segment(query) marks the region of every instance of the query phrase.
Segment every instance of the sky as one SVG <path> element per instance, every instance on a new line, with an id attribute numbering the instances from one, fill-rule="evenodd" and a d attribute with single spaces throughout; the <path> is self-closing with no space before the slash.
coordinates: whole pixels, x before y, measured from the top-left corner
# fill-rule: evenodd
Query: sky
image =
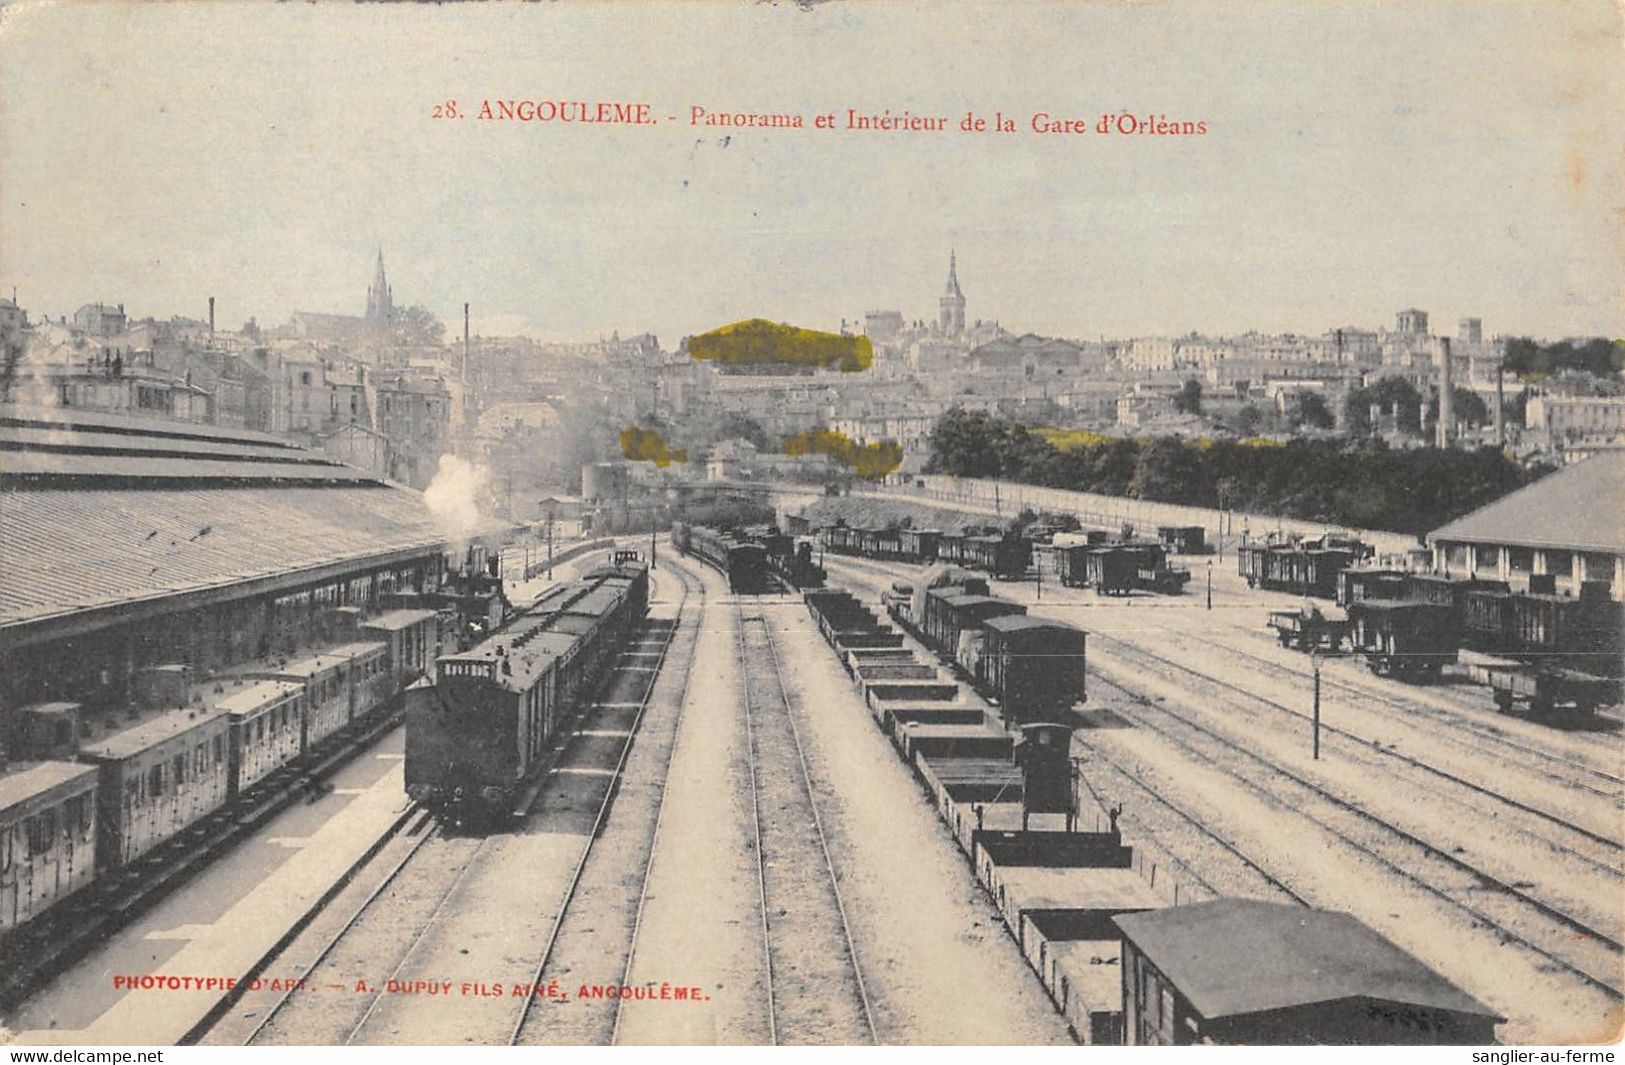
<path id="1" fill-rule="evenodd" d="M 469 301 L 477 332 L 573 338 L 652 331 L 670 348 L 682 336 L 752 316 L 826 329 L 877 308 L 930 319 L 955 249 L 969 319 L 994 318 L 1011 330 L 1081 337 L 1392 327 L 1395 310 L 1420 306 L 1445 333 L 1463 316 L 1482 317 L 1487 334 L 1625 335 L 1625 187 L 1620 12 L 1610 0 L 1318 0 L 1178 3 L 1132 0 L 948 5 L 883 1 L 813 5 L 659 4 L 266 6 L 225 0 L 155 4 L 23 1 L 0 9 L 0 285 L 37 318 L 93 301 L 122 302 L 135 315 L 203 317 L 213 294 L 222 325 L 285 323 L 294 309 L 360 314 L 379 247 L 399 304 L 423 304 L 454 324 Z M 653 126 L 483 122 L 473 117 L 483 99 L 648 102 Z M 813 117 L 853 109 L 946 117 L 944 133 L 819 131 Z M 802 115 L 801 130 L 692 126 L 691 108 Z M 1203 136 L 1097 134 L 1104 114 L 1205 122 Z M 1087 134 L 1035 134 L 1029 125 L 1035 112 L 1085 121 Z M 1013 118 L 1016 133 L 959 133 L 965 113 Z M 434 105 L 451 99 L 467 118 L 433 119 Z"/>

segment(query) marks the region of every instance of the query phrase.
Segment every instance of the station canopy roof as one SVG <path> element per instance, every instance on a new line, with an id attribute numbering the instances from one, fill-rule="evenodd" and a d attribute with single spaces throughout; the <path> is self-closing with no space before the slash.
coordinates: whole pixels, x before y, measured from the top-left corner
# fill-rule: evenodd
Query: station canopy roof
<path id="1" fill-rule="evenodd" d="M 443 549 L 454 530 L 435 518 L 421 494 L 266 433 L 71 410 L 0 405 L 0 636 L 21 626 L 128 603 L 215 589 L 341 564 Z M 507 526 L 484 519 L 465 534 L 480 539 L 500 534 Z"/>
<path id="2" fill-rule="evenodd" d="M 1476 543 L 1625 554 L 1625 453 L 1603 453 L 1570 465 L 1431 532 L 1429 542 Z"/>
<path id="3" fill-rule="evenodd" d="M 1205 1019 L 1214 1019 L 1351 999 L 1384 1001 L 1505 1020 L 1400 948 L 1349 914 L 1243 899 L 1225 899 L 1115 917 L 1122 934 L 1165 976 Z"/>

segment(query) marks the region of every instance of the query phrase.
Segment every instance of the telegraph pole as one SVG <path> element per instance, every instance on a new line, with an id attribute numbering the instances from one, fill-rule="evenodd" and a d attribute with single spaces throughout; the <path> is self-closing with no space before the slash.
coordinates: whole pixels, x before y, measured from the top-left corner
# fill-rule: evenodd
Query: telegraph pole
<path id="1" fill-rule="evenodd" d="M 1206 609 L 1211 612 L 1213 599 L 1213 588 L 1212 584 L 1213 576 L 1213 561 L 1208 559 L 1206 571 Z"/>

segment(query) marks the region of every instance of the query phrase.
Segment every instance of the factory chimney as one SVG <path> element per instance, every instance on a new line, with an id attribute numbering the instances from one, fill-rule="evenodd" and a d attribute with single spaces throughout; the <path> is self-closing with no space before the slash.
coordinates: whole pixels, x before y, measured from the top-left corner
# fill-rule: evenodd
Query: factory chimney
<path id="1" fill-rule="evenodd" d="M 1503 381 L 1504 375 L 1504 363 L 1497 363 L 1497 376 L 1493 415 L 1497 447 L 1504 449 L 1505 445 L 1504 395 Z"/>
<path id="2" fill-rule="evenodd" d="M 1437 337 L 1439 367 L 1439 412 L 1437 426 L 1437 447 L 1448 448 L 1454 427 L 1453 422 L 1453 380 L 1450 338 L 1446 337 Z"/>
<path id="3" fill-rule="evenodd" d="M 210 338 L 213 339 L 215 331 L 215 297 L 209 295 L 208 300 L 208 319 Z"/>
<path id="4" fill-rule="evenodd" d="M 470 303 L 464 302 L 464 324 L 463 353 L 461 373 L 462 380 L 466 383 L 466 374 L 470 348 Z"/>

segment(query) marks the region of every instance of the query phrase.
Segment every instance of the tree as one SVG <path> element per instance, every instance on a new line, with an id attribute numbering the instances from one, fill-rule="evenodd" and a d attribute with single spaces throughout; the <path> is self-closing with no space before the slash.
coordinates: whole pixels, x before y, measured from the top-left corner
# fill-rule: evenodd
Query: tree
<path id="1" fill-rule="evenodd" d="M 1265 412 L 1255 403 L 1248 402 L 1238 411 L 1232 420 L 1232 425 L 1236 432 L 1244 436 L 1249 436 L 1256 433 L 1265 420 Z"/>
<path id="2" fill-rule="evenodd" d="M 991 418 L 983 412 L 968 412 L 956 407 L 943 414 L 933 427 L 930 437 L 931 458 L 927 467 L 930 471 L 965 477 L 989 477 L 998 475 L 1000 463 L 995 447 L 1002 434 L 996 428 Z"/>
<path id="3" fill-rule="evenodd" d="M 1174 398 L 1175 410 L 1181 413 L 1200 415 L 1202 411 L 1202 404 L 1203 388 L 1199 380 L 1193 377 L 1186 379 L 1181 388 Z"/>
<path id="4" fill-rule="evenodd" d="M 735 412 L 726 412 L 715 429 L 715 440 L 706 440 L 707 444 L 726 439 L 741 438 L 747 440 L 760 452 L 775 450 L 775 443 L 762 425 L 751 417 Z"/>
<path id="5" fill-rule="evenodd" d="M 1335 418 L 1325 399 L 1320 393 L 1306 390 L 1295 393 L 1295 402 L 1291 421 L 1294 426 L 1306 426 L 1319 429 L 1332 429 L 1335 425 Z"/>
<path id="6" fill-rule="evenodd" d="M 1452 415 L 1454 420 L 1472 426 L 1483 426 L 1491 421 L 1490 411 L 1480 396 L 1472 390 L 1460 387 L 1452 387 L 1453 409 Z M 1439 398 L 1435 396 L 1430 399 L 1428 409 L 1428 420 L 1436 424 L 1439 414 Z"/>
<path id="7" fill-rule="evenodd" d="M 1589 338 L 1578 342 L 1566 340 L 1547 345 L 1541 345 L 1526 337 L 1507 341 L 1505 363 L 1507 371 L 1527 381 L 1539 380 L 1564 371 L 1577 371 L 1597 377 L 1609 377 L 1619 374 L 1625 367 L 1625 342 L 1599 337 Z"/>
<path id="8" fill-rule="evenodd" d="M 424 307 L 413 305 L 395 311 L 390 321 L 390 332 L 392 340 L 397 344 L 411 346 L 437 346 L 444 342 L 445 324 Z"/>

